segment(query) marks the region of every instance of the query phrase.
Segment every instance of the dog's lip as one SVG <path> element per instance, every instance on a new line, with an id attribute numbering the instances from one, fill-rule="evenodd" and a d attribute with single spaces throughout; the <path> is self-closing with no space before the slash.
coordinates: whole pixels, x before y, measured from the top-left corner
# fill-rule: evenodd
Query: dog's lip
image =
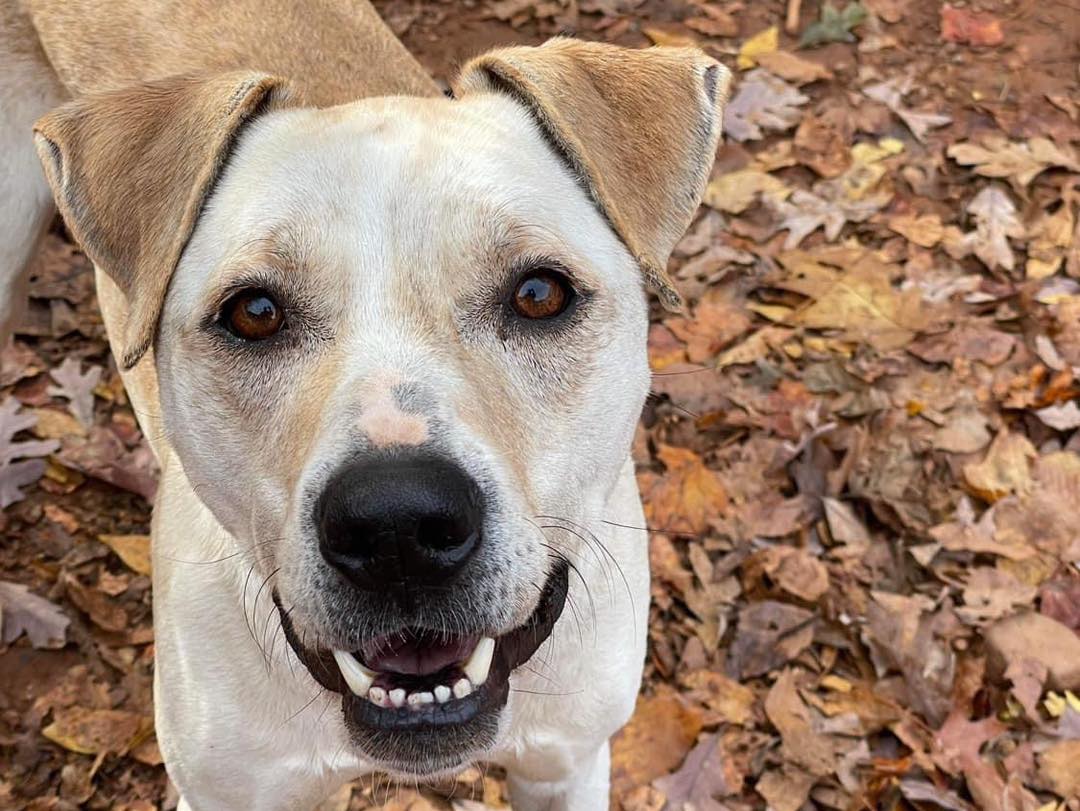
<path id="1" fill-rule="evenodd" d="M 551 634 L 564 608 L 569 584 L 567 563 L 561 562 L 548 577 L 536 608 L 524 624 L 495 638 L 492 659 L 486 680 L 461 698 L 456 695 L 445 703 L 431 702 L 400 707 L 380 705 L 353 692 L 343 676 L 333 651 L 325 648 L 310 648 L 302 644 L 276 590 L 273 594 L 287 642 L 321 686 L 342 695 L 343 706 L 347 720 L 375 731 L 403 733 L 437 732 L 439 728 L 466 724 L 484 713 L 497 712 L 508 699 L 510 674 L 530 659 Z M 458 666 L 453 664 L 441 672 L 446 673 Z M 475 638 L 471 633 L 460 638 L 464 640 Z M 405 680 L 426 677 L 402 676 Z"/>

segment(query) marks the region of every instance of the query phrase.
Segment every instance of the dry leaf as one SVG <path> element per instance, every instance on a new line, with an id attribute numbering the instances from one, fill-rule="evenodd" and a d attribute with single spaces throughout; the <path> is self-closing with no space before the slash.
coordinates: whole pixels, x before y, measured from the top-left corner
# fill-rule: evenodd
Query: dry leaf
<path id="1" fill-rule="evenodd" d="M 1063 799 L 1072 799 L 1080 796 L 1080 769 L 1077 768 L 1080 763 L 1080 740 L 1068 740 L 1055 743 L 1039 754 L 1039 772 L 1041 777 L 1052 790 Z"/>
<path id="2" fill-rule="evenodd" d="M 781 180 L 766 172 L 752 167 L 720 175 L 709 182 L 703 197 L 703 203 L 717 210 L 736 214 L 745 211 L 763 197 L 774 201 L 784 199 L 792 192 Z"/>
<path id="3" fill-rule="evenodd" d="M 1046 667 L 1050 686 L 1059 690 L 1080 690 L 1080 639 L 1075 632 L 1050 617 L 1035 612 L 1026 612 L 1000 620 L 986 631 L 985 638 L 991 657 L 990 663 L 999 672 L 1004 672 L 1012 662 L 1025 659 L 1034 659 Z"/>
<path id="4" fill-rule="evenodd" d="M 887 224 L 890 229 L 917 245 L 927 248 L 932 248 L 940 242 L 944 233 L 944 227 L 939 217 L 933 214 L 919 215 L 911 213 L 891 217 L 887 220 Z"/>
<path id="5" fill-rule="evenodd" d="M 966 210 L 975 218 L 976 230 L 965 235 L 965 239 L 973 253 L 991 270 L 1001 267 L 1010 271 L 1014 269 L 1015 259 L 1007 238 L 1021 239 L 1027 234 L 1017 216 L 1016 209 L 1007 193 L 997 185 L 990 185 L 981 190 L 968 205 Z"/>
<path id="6" fill-rule="evenodd" d="M 25 633 L 32 646 L 37 649 L 61 649 L 66 643 L 66 631 L 70 621 L 60 608 L 53 603 L 30 592 L 27 587 L 17 583 L 0 581 L 0 641 L 8 646 Z"/>
<path id="7" fill-rule="evenodd" d="M 649 783 L 675 769 L 693 745 L 701 729 L 700 712 L 690 707 L 669 688 L 653 696 L 640 696 L 634 713 L 627 725 L 612 739 L 611 753 L 613 794 L 617 796 L 632 788 Z"/>
<path id="8" fill-rule="evenodd" d="M 683 676 L 682 683 L 689 691 L 687 698 L 703 705 L 709 711 L 705 721 L 706 725 L 713 725 L 717 723 L 728 723 L 749 726 L 753 721 L 753 708 L 756 701 L 756 694 L 752 689 L 737 682 L 718 672 L 705 670 L 698 670 Z"/>
<path id="9" fill-rule="evenodd" d="M 38 419 L 34 414 L 22 410 L 19 402 L 12 397 L 0 403 L 0 510 L 24 498 L 21 488 L 39 480 L 46 470 L 46 463 L 40 458 L 56 451 L 60 444 L 55 440 L 15 442 L 14 438 L 19 432 L 32 428 Z"/>
<path id="10" fill-rule="evenodd" d="M 50 375 L 59 385 L 50 387 L 47 391 L 50 395 L 68 399 L 71 412 L 82 425 L 88 428 L 94 423 L 94 390 L 100 381 L 103 371 L 102 367 L 90 366 L 85 373 L 81 372 L 81 361 L 68 356 L 58 368 L 51 370 Z"/>
<path id="11" fill-rule="evenodd" d="M 780 734 L 785 758 L 790 762 L 797 764 L 812 774 L 822 776 L 832 773 L 836 767 L 835 757 L 829 740 L 812 729 L 810 711 L 799 696 L 797 682 L 797 672 L 789 667 L 780 676 L 769 692 L 765 702 L 765 711 L 770 721 Z"/>
<path id="12" fill-rule="evenodd" d="M 758 64 L 771 73 L 785 80 L 800 85 L 820 80 L 833 79 L 833 73 L 824 66 L 810 60 L 798 56 L 790 52 L 777 50 L 773 52 L 761 54 L 758 58 Z"/>
<path id="13" fill-rule="evenodd" d="M 745 41 L 739 50 L 737 58 L 737 67 L 741 70 L 746 70 L 755 67 L 758 57 L 765 54 L 775 52 L 779 45 L 779 31 L 777 26 L 773 26 L 762 31 Z"/>
<path id="14" fill-rule="evenodd" d="M 127 629 L 129 622 L 128 614 L 122 606 L 109 599 L 104 593 L 97 589 L 83 585 L 74 575 L 69 574 L 64 576 L 64 582 L 67 594 L 73 603 L 90 617 L 95 624 L 107 631 L 120 632 Z"/>
<path id="15" fill-rule="evenodd" d="M 1010 494 L 1024 495 L 1031 490 L 1031 462 L 1038 454 L 1026 436 L 1002 430 L 995 438 L 982 462 L 968 464 L 963 469 L 964 479 L 973 492 L 985 501 L 994 502 Z"/>
<path id="16" fill-rule="evenodd" d="M 1080 162 L 1072 148 L 1058 146 L 1051 140 L 1041 137 L 1032 138 L 1027 143 L 1010 141 L 1003 136 L 993 136 L 986 139 L 981 145 L 968 142 L 960 142 L 949 146 L 946 153 L 960 165 L 973 166 L 976 173 L 985 177 L 1014 179 L 1020 187 L 1027 187 L 1037 175 L 1052 167 L 1059 167 L 1080 172 Z"/>
<path id="17" fill-rule="evenodd" d="M 110 547 L 130 569 L 140 574 L 149 576 L 152 572 L 151 565 L 151 555 L 150 536 L 137 534 L 129 535 L 114 535 L 104 534 L 98 536 L 98 540 Z"/>
<path id="18" fill-rule="evenodd" d="M 718 518 L 727 508 L 727 495 L 719 475 L 705 466 L 700 456 L 688 449 L 661 444 L 656 454 L 666 468 L 665 474 L 657 479 L 649 489 L 646 508 L 650 526 L 673 532 L 686 532 L 697 535 L 707 530 L 710 519 Z"/>
<path id="19" fill-rule="evenodd" d="M 915 111 L 904 107 L 902 101 L 913 85 L 914 79 L 912 74 L 863 88 L 862 92 L 868 97 L 883 104 L 899 117 L 918 140 L 924 143 L 929 130 L 941 127 L 951 123 L 952 119 L 947 115 Z"/>
<path id="20" fill-rule="evenodd" d="M 810 99 L 788 83 L 764 70 L 759 69 L 749 72 L 740 83 L 736 92 L 724 110 L 723 127 L 725 135 L 737 141 L 757 140 L 764 137 L 767 131 L 785 131 L 795 126 L 803 114 L 799 107 Z"/>
<path id="21" fill-rule="evenodd" d="M 978 46 L 995 46 L 1004 43 L 1004 36 L 999 19 L 988 14 L 978 14 L 966 8 L 957 8 L 946 3 L 942 5 L 940 13 L 941 19 L 941 36 L 943 41 Z"/>
<path id="22" fill-rule="evenodd" d="M 772 601 L 763 601 L 750 604 L 741 610 L 735 639 L 728 650 L 728 672 L 735 674 L 742 680 L 760 676 L 785 664 L 800 654 L 813 640 L 813 613 L 793 605 Z"/>
<path id="23" fill-rule="evenodd" d="M 673 773 L 655 781 L 653 785 L 667 797 L 666 811 L 726 811 L 726 807 L 715 799 L 736 793 L 741 787 L 741 778 L 736 785 L 732 785 L 728 775 L 734 768 L 720 744 L 719 736 L 711 735 L 704 738 L 687 756 L 681 767 Z"/>
<path id="24" fill-rule="evenodd" d="M 1070 204 L 1064 203 L 1051 215 L 1045 216 L 1033 227 L 1027 252 L 1028 256 L 1025 269 L 1026 277 L 1030 279 L 1042 279 L 1050 277 L 1060 269 L 1072 250 L 1074 238 L 1076 238 L 1077 224 Z"/>
<path id="25" fill-rule="evenodd" d="M 42 729 L 42 734 L 51 741 L 73 752 L 90 755 L 107 754 L 126 754 L 131 748 L 149 737 L 153 729 L 153 720 L 148 716 L 118 710 L 92 709 L 75 706 L 54 711 L 52 723 Z"/>

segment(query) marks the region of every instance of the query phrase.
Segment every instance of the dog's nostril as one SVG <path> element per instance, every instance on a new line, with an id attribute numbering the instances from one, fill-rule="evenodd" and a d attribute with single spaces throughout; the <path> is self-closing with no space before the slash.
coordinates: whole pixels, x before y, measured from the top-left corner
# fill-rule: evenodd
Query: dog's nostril
<path id="1" fill-rule="evenodd" d="M 468 542 L 473 532 L 472 528 L 465 525 L 464 521 L 442 516 L 421 517 L 417 522 L 416 529 L 416 539 L 419 546 L 436 551 L 446 551 L 459 547 Z"/>
<path id="2" fill-rule="evenodd" d="M 315 519 L 323 558 L 356 584 L 364 589 L 376 589 L 406 582 L 442 583 L 464 565 L 479 545 L 483 518 L 482 500 L 476 482 L 457 466 L 437 457 L 409 457 L 356 461 L 342 468 L 331 478 L 317 504 Z"/>

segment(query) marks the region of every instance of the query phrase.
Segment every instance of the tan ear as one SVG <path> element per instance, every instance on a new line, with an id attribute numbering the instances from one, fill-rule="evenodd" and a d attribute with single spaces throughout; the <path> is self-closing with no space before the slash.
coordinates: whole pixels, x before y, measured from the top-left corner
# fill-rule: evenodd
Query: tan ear
<path id="1" fill-rule="evenodd" d="M 669 309 L 681 308 L 681 298 L 665 271 L 669 255 L 693 217 L 706 184 L 720 135 L 722 109 L 727 100 L 730 72 L 698 49 L 657 47 L 639 50 L 569 39 L 554 39 L 538 47 L 514 47 L 492 51 L 467 63 L 454 87 L 459 98 L 474 92 L 508 92 L 532 111 L 547 137 L 572 169 L 641 267 L 647 283 Z"/>
<path id="2" fill-rule="evenodd" d="M 56 202 L 71 232 L 93 262 L 114 280 L 128 300 L 129 319 L 119 340 L 121 368 L 130 369 L 152 344 L 170 279 L 243 123 L 268 108 L 279 106 L 289 95 L 283 80 L 257 73 L 237 72 L 208 78 L 176 77 L 77 99 L 44 116 L 35 124 L 35 142 Z"/>

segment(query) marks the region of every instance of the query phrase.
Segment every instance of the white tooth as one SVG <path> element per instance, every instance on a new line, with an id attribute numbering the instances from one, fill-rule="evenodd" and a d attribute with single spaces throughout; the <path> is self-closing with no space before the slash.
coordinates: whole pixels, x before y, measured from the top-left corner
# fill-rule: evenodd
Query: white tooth
<path id="1" fill-rule="evenodd" d="M 473 685 L 478 687 L 484 684 L 488 676 L 495 646 L 495 639 L 488 637 L 482 637 L 463 668 L 465 674 Z"/>
<path id="2" fill-rule="evenodd" d="M 334 649 L 333 655 L 346 682 L 353 693 L 361 697 L 367 696 L 376 674 L 365 667 L 349 652 Z"/>
<path id="3" fill-rule="evenodd" d="M 389 705 L 389 702 L 386 689 L 372 686 L 368 693 L 368 699 L 374 704 L 380 707 L 385 707 Z"/>
<path id="4" fill-rule="evenodd" d="M 418 707 L 424 705 L 434 703 L 434 695 L 430 692 L 424 691 L 422 692 L 416 692 L 409 695 L 407 701 L 410 707 Z"/>
<path id="5" fill-rule="evenodd" d="M 460 678 L 453 686 L 453 693 L 456 698 L 460 699 L 470 695 L 473 691 L 473 687 L 468 678 Z"/>
<path id="6" fill-rule="evenodd" d="M 390 691 L 388 695 L 390 701 L 393 706 L 397 708 L 404 706 L 406 699 L 406 691 L 401 688 L 395 688 Z"/>
<path id="7" fill-rule="evenodd" d="M 451 691 L 449 687 L 444 685 L 439 685 L 434 690 L 434 696 L 438 703 L 445 703 L 451 698 Z"/>

